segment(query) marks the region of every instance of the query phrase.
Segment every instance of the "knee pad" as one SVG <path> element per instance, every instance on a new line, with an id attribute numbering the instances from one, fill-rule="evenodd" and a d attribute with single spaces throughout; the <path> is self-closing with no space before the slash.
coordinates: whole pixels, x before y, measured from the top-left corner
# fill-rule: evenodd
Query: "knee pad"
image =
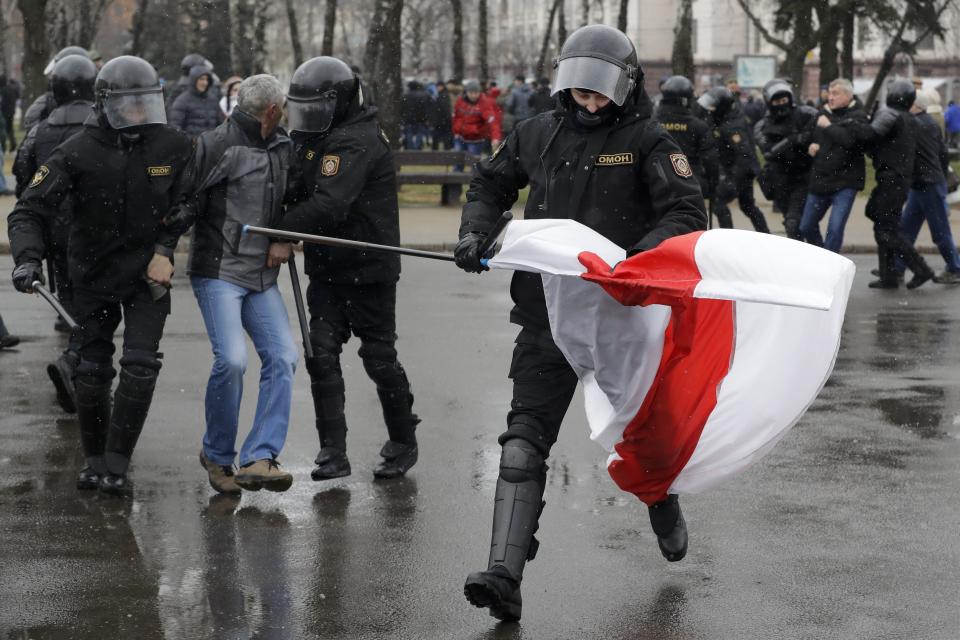
<path id="1" fill-rule="evenodd" d="M 404 371 L 397 359 L 397 352 L 391 343 L 374 342 L 372 343 L 364 343 L 359 350 L 359 354 L 362 360 L 366 372 L 379 388 L 390 389 L 396 389 L 407 385 L 407 379 Z"/>
<path id="2" fill-rule="evenodd" d="M 121 368 L 130 371 L 152 370 L 155 375 L 160 369 L 162 365 L 161 361 L 163 354 L 158 352 L 134 349 L 125 349 L 119 362 Z"/>
<path id="3" fill-rule="evenodd" d="M 512 438 L 503 444 L 500 463 L 500 478 L 507 482 L 514 483 L 519 483 L 531 481 L 537 481 L 542 484 L 545 479 L 546 467 L 543 455 L 531 444 L 519 438 Z"/>
<path id="4" fill-rule="evenodd" d="M 305 359 L 305 364 L 312 381 L 328 381 L 342 379 L 339 357 L 337 355 L 318 348 L 314 345 L 314 356 Z"/>
<path id="5" fill-rule="evenodd" d="M 158 370 L 150 367 L 135 364 L 121 367 L 118 391 L 132 392 L 140 394 L 152 394 L 155 387 L 158 376 Z"/>

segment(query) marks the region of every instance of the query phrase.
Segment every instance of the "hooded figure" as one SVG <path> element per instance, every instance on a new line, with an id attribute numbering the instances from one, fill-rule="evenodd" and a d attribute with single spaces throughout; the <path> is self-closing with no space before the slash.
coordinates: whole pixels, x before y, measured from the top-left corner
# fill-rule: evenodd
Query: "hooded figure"
<path id="1" fill-rule="evenodd" d="M 193 138 L 203 132 L 216 127 L 225 119 L 215 96 L 210 93 L 210 89 L 213 83 L 213 79 L 209 68 L 204 65 L 197 65 L 191 69 L 189 77 L 190 83 L 189 88 L 178 96 L 172 106 L 169 119 L 169 124 L 182 130 Z"/>

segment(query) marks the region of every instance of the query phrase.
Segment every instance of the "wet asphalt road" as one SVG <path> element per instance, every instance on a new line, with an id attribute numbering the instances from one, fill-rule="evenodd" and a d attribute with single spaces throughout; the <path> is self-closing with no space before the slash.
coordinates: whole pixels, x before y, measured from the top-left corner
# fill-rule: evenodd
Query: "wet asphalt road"
<path id="1" fill-rule="evenodd" d="M 298 370 L 292 424 L 282 461 L 296 476 L 294 487 L 286 494 L 245 494 L 240 501 L 214 496 L 197 461 L 203 415 L 203 391 L 212 356 L 188 282 L 179 279 L 162 349 L 165 359 L 151 414 L 132 466 L 133 496 L 128 501 L 77 492 L 73 487 L 80 464 L 75 421 L 58 410 L 43 366 L 64 343 L 44 302 L 15 293 L 9 283 L 10 257 L 0 257 L 0 309 L 10 329 L 25 338 L 18 349 L 0 354 L 0 638 L 572 638 L 668 639 L 823 638 L 957 639 L 960 630 L 960 289 L 928 285 L 916 292 L 873 292 L 864 287 L 874 258 L 861 257 L 835 374 L 803 420 L 762 463 L 715 491 L 682 499 L 691 537 L 690 555 L 677 565 L 661 559 L 642 504 L 616 488 L 605 472 L 603 454 L 588 438 L 578 397 L 551 460 L 539 558 L 529 565 L 523 587 L 525 606 L 521 625 L 502 625 L 465 602 L 461 592 L 464 575 L 485 565 L 499 448 L 496 444 L 509 400 L 508 365 L 515 329 L 506 322 L 508 273 L 470 277 L 442 264 L 406 258 L 399 299 L 400 355 L 413 383 L 420 425 L 421 461 L 404 480 L 374 483 L 371 472 L 385 436 L 376 395 L 350 342 L 344 358 L 353 477 L 315 484 L 308 477 L 317 446 L 307 376 Z M 252 352 L 240 429 L 249 427 L 257 387 L 258 361 Z"/>

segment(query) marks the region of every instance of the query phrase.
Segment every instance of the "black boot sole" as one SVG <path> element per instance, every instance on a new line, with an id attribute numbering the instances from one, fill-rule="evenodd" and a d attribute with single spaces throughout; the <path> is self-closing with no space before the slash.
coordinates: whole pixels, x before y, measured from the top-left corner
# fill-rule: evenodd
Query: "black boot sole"
<path id="1" fill-rule="evenodd" d="M 350 476 L 352 472 L 350 465 L 348 464 L 345 466 L 336 467 L 316 466 L 311 472 L 310 476 L 312 481 L 320 481 Z"/>
<path id="2" fill-rule="evenodd" d="M 64 373 L 57 363 L 50 363 L 47 367 L 47 373 L 56 390 L 56 394 L 58 403 L 64 411 L 71 414 L 76 413 L 76 404 L 73 395 L 69 386 L 71 384 L 69 380 L 65 378 Z"/>
<path id="3" fill-rule="evenodd" d="M 90 477 L 82 476 L 77 479 L 76 487 L 78 490 L 85 491 L 90 491 L 97 490 L 100 486 L 100 476 L 96 476 Z"/>
<path id="4" fill-rule="evenodd" d="M 391 459 L 386 459 L 379 465 L 374 470 L 373 474 L 376 479 L 395 479 L 404 476 L 406 472 L 415 465 L 418 460 L 418 447 L 414 446 L 411 450 Z"/>
<path id="5" fill-rule="evenodd" d="M 515 622 L 521 620 L 522 605 L 505 601 L 497 591 L 484 582 L 482 578 L 477 577 L 472 573 L 467 579 L 464 588 L 464 594 L 467 600 L 474 606 L 478 608 L 489 608 L 489 615 L 504 622 Z"/>

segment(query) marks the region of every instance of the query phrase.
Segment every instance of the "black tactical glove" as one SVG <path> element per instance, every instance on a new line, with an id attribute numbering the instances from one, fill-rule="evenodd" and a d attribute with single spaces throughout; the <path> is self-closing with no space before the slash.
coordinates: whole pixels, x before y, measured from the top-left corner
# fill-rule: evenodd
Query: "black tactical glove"
<path id="1" fill-rule="evenodd" d="M 480 273 L 489 269 L 479 261 L 483 256 L 480 255 L 480 249 L 487 237 L 487 233 L 477 232 L 467 232 L 459 241 L 454 250 L 455 261 L 456 265 L 465 271 L 471 273 Z"/>
<path id="2" fill-rule="evenodd" d="M 38 280 L 41 284 L 45 282 L 41 264 L 31 261 L 20 263 L 15 267 L 12 273 L 12 279 L 14 287 L 19 291 L 26 293 L 33 293 L 32 284 Z"/>

